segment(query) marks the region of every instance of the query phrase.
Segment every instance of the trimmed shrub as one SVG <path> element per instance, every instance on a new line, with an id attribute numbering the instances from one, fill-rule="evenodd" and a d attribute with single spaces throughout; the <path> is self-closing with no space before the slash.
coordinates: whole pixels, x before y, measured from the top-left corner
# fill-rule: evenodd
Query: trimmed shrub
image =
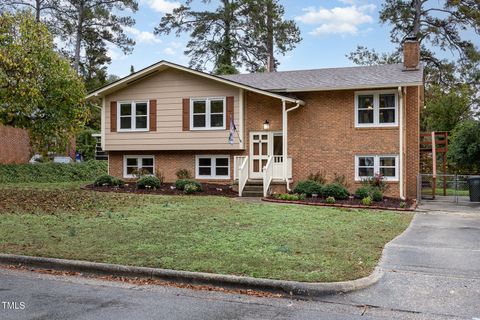
<path id="1" fill-rule="evenodd" d="M 176 175 L 178 179 L 187 179 L 191 180 L 193 177 L 191 173 L 188 169 L 180 169 L 176 171 Z"/>
<path id="2" fill-rule="evenodd" d="M 363 187 L 359 187 L 355 192 L 355 195 L 360 199 L 362 199 L 368 197 L 370 194 L 371 188 L 367 186 L 361 186 Z"/>
<path id="3" fill-rule="evenodd" d="M 370 196 L 363 198 L 361 201 L 363 205 L 367 206 L 371 206 L 373 201 L 372 202 L 372 198 Z"/>
<path id="4" fill-rule="evenodd" d="M 319 183 L 315 181 L 311 180 L 302 180 L 304 181 L 299 181 L 294 189 L 294 193 L 299 194 L 305 194 L 306 196 L 310 196 L 313 194 L 317 194 L 321 195 L 323 186 Z"/>
<path id="5" fill-rule="evenodd" d="M 187 183 L 184 187 L 184 193 L 188 194 L 192 194 L 198 191 L 199 191 L 197 184 L 191 183 Z"/>
<path id="6" fill-rule="evenodd" d="M 326 198 L 331 197 L 341 200 L 346 199 L 349 197 L 349 193 L 347 189 L 345 187 L 338 183 L 331 183 L 333 184 L 328 184 L 323 187 L 322 190 L 322 196 Z"/>
<path id="7" fill-rule="evenodd" d="M 327 197 L 325 200 L 326 203 L 330 204 L 334 204 L 336 201 L 334 197 Z"/>
<path id="8" fill-rule="evenodd" d="M 155 176 L 150 175 L 148 176 L 142 176 L 137 182 L 137 188 L 142 189 L 155 189 L 160 187 L 161 185 L 160 180 Z"/>
<path id="9" fill-rule="evenodd" d="M 382 191 L 377 188 L 373 188 L 371 191 L 370 195 L 373 201 L 378 202 L 379 202 L 383 200 L 383 195 Z"/>
<path id="10" fill-rule="evenodd" d="M 86 181 L 93 181 L 101 175 L 107 175 L 108 161 L 103 161 L 91 160 L 81 163 L 74 163 L 66 164 L 47 162 L 49 163 L 23 164 L 10 164 L 0 165 L 0 183 L 21 183 L 38 182 L 42 183 L 59 182 Z"/>
<path id="11" fill-rule="evenodd" d="M 366 186 L 362 186 L 356 190 L 355 195 L 360 199 L 366 198 L 367 196 L 371 197 L 373 201 L 378 202 L 383 200 L 383 194 L 381 190 L 380 189 L 376 187 Z"/>
<path id="12" fill-rule="evenodd" d="M 274 197 L 281 200 L 294 201 L 306 200 L 305 199 L 305 195 L 303 194 L 277 194 L 279 195 L 275 195 Z"/>
<path id="13" fill-rule="evenodd" d="M 97 186 L 121 186 L 123 185 L 123 181 L 116 177 L 108 175 L 101 175 L 95 180 L 94 185 Z"/>
<path id="14" fill-rule="evenodd" d="M 196 185 L 198 190 L 196 191 L 202 191 L 202 187 L 200 183 L 194 180 L 186 179 L 178 179 L 175 183 L 176 188 L 179 190 L 184 190 L 185 186 L 188 184 L 192 184 Z"/>

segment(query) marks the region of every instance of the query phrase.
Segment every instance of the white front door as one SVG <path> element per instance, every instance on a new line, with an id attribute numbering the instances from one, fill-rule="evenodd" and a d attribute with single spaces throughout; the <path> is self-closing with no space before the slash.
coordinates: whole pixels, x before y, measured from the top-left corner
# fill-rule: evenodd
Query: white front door
<path id="1" fill-rule="evenodd" d="M 270 152 L 270 138 L 271 134 L 268 132 L 250 132 L 250 163 L 249 167 L 250 169 L 249 177 L 253 179 L 261 179 L 263 176 L 262 172 L 263 168 L 267 163 Z"/>

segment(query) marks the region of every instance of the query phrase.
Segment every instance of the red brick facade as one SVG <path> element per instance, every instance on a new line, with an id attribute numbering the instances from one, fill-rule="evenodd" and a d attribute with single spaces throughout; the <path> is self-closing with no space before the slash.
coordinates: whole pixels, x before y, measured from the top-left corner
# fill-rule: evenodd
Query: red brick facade
<path id="1" fill-rule="evenodd" d="M 0 164 L 19 163 L 25 163 L 29 161 L 31 153 L 30 146 L 30 140 L 27 130 L 0 125 Z"/>
<path id="2" fill-rule="evenodd" d="M 355 180 L 355 155 L 400 155 L 399 126 L 379 128 L 355 128 L 355 91 L 351 90 L 333 91 L 298 93 L 297 97 L 305 101 L 305 105 L 289 113 L 288 120 L 288 155 L 292 157 L 293 185 L 300 180 L 305 179 L 310 173 L 323 172 L 328 180 L 332 180 L 335 174 L 345 176 L 352 192 L 361 184 Z M 234 156 L 249 154 L 249 132 L 254 131 L 262 131 L 264 121 L 268 120 L 270 124 L 270 131 L 282 131 L 282 104 L 280 100 L 253 93 L 247 92 L 245 96 L 245 105 L 244 116 L 245 122 L 244 143 L 245 151 L 197 151 L 119 152 L 109 152 L 109 174 L 123 177 L 123 154 L 154 154 L 156 172 L 162 172 L 167 182 L 173 182 L 176 178 L 175 172 L 179 169 L 188 169 L 195 175 L 195 155 L 216 154 L 230 154 L 230 172 L 233 180 Z M 405 194 L 410 198 L 416 198 L 416 178 L 419 171 L 419 117 L 422 94 L 421 87 L 407 87 L 404 93 L 404 180 Z M 399 196 L 399 182 L 389 182 L 388 195 Z M 223 180 L 223 183 L 232 182 Z"/>
<path id="3" fill-rule="evenodd" d="M 305 102 L 305 106 L 288 113 L 288 153 L 292 158 L 294 184 L 300 180 L 305 179 L 310 173 L 323 172 L 330 181 L 337 175 L 344 175 L 349 183 L 352 193 L 361 183 L 355 181 L 355 155 L 367 154 L 371 155 L 394 154 L 399 154 L 399 126 L 380 128 L 355 128 L 354 90 L 348 90 L 343 91 L 333 91 L 302 93 L 296 95 Z M 404 122 L 405 137 L 404 146 L 405 195 L 413 199 L 416 195 L 416 177 L 419 172 L 419 130 L 420 94 L 419 87 L 409 87 L 406 91 Z M 281 101 L 256 94 L 248 93 L 246 101 L 246 138 L 248 142 L 248 132 L 261 130 L 263 121 L 267 119 L 270 123 L 270 130 L 275 131 L 281 130 Z M 387 193 L 392 196 L 399 196 L 399 182 L 389 182 L 389 189 Z"/>
<path id="4" fill-rule="evenodd" d="M 109 174 L 119 177 L 123 177 L 123 163 L 124 155 L 155 155 L 155 173 L 157 174 L 161 173 L 164 177 L 166 182 L 173 182 L 177 179 L 176 172 L 180 169 L 186 169 L 190 171 L 193 176 L 195 176 L 195 159 L 196 155 L 229 155 L 230 159 L 230 176 L 233 177 L 234 157 L 235 155 L 239 155 L 242 153 L 234 153 L 226 151 L 220 151 L 217 150 L 213 151 L 172 151 L 150 152 L 142 152 L 138 151 L 126 152 L 109 152 Z M 226 184 L 230 184 L 232 180 L 208 180 L 208 182 L 212 182 Z"/>

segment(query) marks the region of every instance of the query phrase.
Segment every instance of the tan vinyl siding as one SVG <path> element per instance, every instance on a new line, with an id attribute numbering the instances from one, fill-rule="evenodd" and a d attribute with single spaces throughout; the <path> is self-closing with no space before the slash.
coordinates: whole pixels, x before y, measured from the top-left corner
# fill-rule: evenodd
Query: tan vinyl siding
<path id="1" fill-rule="evenodd" d="M 110 118 L 105 123 L 105 150 L 109 151 L 136 150 L 226 150 L 239 149 L 240 145 L 236 134 L 233 146 L 228 143 L 229 130 L 189 131 L 183 131 L 183 98 L 221 97 L 234 96 L 234 118 L 238 130 L 239 126 L 239 88 L 227 85 L 211 80 L 198 77 L 180 70 L 168 69 L 131 84 L 126 88 L 107 96 L 105 102 L 106 114 L 110 115 L 111 101 L 138 100 L 157 100 L 156 125 L 156 130 L 148 132 L 111 132 Z"/>

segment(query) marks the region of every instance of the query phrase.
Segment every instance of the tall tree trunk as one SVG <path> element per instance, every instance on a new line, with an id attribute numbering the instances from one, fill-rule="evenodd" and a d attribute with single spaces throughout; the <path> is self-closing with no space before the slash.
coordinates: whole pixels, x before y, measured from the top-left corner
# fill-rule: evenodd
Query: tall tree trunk
<path id="1" fill-rule="evenodd" d="M 412 36 L 414 36 L 418 39 L 420 39 L 420 27 L 421 21 L 420 23 L 421 18 L 422 4 L 422 0 L 413 0 L 413 4 L 415 11 L 414 19 L 413 24 Z"/>
<path id="2" fill-rule="evenodd" d="M 224 61 L 223 63 L 230 66 L 232 65 L 232 56 L 231 39 L 230 35 L 231 31 L 231 19 L 232 15 L 230 3 L 228 0 L 224 0 L 225 11 L 226 15 L 225 20 L 225 25 L 224 46 L 225 44 L 224 51 Z"/>
<path id="3" fill-rule="evenodd" d="M 229 0 L 222 0 L 223 6 L 224 6 L 223 15 L 222 19 L 223 19 L 224 28 L 221 43 L 221 50 L 216 61 L 216 72 L 225 73 L 230 73 L 234 69 L 232 64 L 233 56 L 232 46 L 231 31 L 231 23 L 233 19 L 234 10 Z"/>
<path id="4" fill-rule="evenodd" d="M 83 22 L 84 4 L 84 0 L 79 3 L 78 13 L 78 17 L 76 30 L 75 45 L 74 59 L 73 66 L 77 73 L 79 73 L 80 55 L 81 48 L 81 44 L 83 39 Z"/>
<path id="5" fill-rule="evenodd" d="M 35 18 L 37 22 L 40 22 L 40 18 L 41 4 L 41 0 L 35 0 Z"/>
<path id="6" fill-rule="evenodd" d="M 275 72 L 274 44 L 273 21 L 272 15 L 273 13 L 273 5 L 272 0 L 268 0 L 266 6 L 266 14 L 267 18 L 266 22 L 267 32 L 266 46 L 267 52 L 267 71 L 270 72 Z"/>

